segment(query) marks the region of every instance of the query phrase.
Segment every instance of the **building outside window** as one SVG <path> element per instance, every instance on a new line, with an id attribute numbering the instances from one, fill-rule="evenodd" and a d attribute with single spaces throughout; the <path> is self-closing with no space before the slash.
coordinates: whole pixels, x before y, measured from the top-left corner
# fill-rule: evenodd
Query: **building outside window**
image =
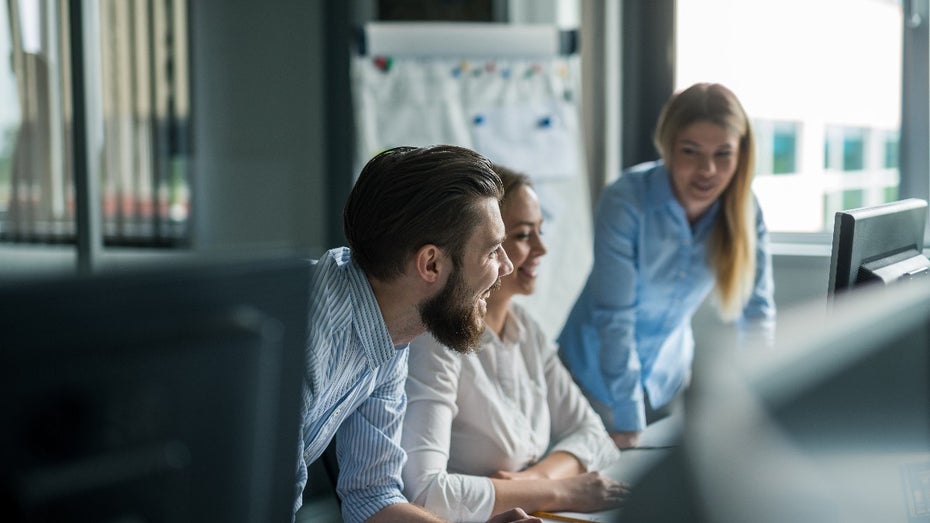
<path id="1" fill-rule="evenodd" d="M 756 145 L 756 156 L 755 171 L 756 175 L 776 175 L 797 173 L 798 168 L 797 161 L 801 124 L 796 122 L 753 119 L 752 124 Z"/>

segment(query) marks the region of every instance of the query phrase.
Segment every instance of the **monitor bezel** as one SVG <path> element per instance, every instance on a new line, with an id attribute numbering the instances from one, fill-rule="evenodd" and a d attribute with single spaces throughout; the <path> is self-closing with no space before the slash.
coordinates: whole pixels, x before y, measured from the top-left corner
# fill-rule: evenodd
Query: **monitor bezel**
<path id="1" fill-rule="evenodd" d="M 184 404 L 169 398 L 156 404 L 174 408 L 156 413 L 192 422 L 167 435 L 161 427 L 182 427 L 171 419 L 151 431 L 154 439 L 120 439 L 123 443 L 83 440 L 66 448 L 51 460 L 23 457 L 23 452 L 34 452 L 14 430 L 3 433 L 0 474 L 0 513 L 20 513 L 12 520 L 91 520 L 136 513 L 160 520 L 185 521 L 219 520 L 249 522 L 292 519 L 293 506 L 311 269 L 308 259 L 294 255 L 240 259 L 235 261 L 195 260 L 111 272 L 85 277 L 65 276 L 43 277 L 0 285 L 0 329 L 5 333 L 0 349 L 4 393 L 0 408 L 12 427 L 28 422 L 62 392 L 73 391 L 81 403 L 69 402 L 92 415 L 79 418 L 79 428 L 114 412 L 112 401 L 99 410 L 86 410 L 85 398 L 111 398 L 122 390 L 124 396 L 147 397 L 129 390 L 138 383 L 160 383 L 153 390 L 172 396 L 174 389 L 198 391 L 184 395 Z M 122 476 L 101 476 L 100 488 L 69 488 L 67 482 L 101 463 L 119 464 Z M 141 455 L 136 449 L 146 450 L 146 470 L 136 474 L 123 457 Z M 119 490 L 116 480 L 123 481 L 130 497 L 109 495 Z M 144 491 L 137 487 L 146 478 L 155 478 Z M 187 463 L 174 457 L 187 455 L 194 451 Z M 97 436 L 105 432 L 93 429 L 85 434 Z M 122 383 L 130 383 L 125 390 L 113 387 Z M 189 426 L 205 427 L 195 434 Z M 177 361 L 184 368 L 169 369 Z"/>
<path id="2" fill-rule="evenodd" d="M 894 270 L 901 274 L 891 275 L 872 275 L 873 279 L 887 282 L 912 274 L 922 274 L 921 268 L 930 264 L 923 255 L 924 235 L 927 221 L 928 207 L 927 201 L 915 197 L 874 206 L 840 211 L 835 214 L 831 259 L 827 294 L 831 297 L 838 293 L 863 284 L 860 278 L 860 270 L 864 265 L 884 259 L 888 261 L 883 265 L 880 261 L 875 267 L 866 267 L 871 271 L 895 263 L 899 264 Z"/>

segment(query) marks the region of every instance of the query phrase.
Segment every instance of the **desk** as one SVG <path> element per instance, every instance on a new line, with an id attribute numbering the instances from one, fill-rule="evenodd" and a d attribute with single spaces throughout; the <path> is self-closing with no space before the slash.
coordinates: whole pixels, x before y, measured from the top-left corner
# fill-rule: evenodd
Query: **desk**
<path id="1" fill-rule="evenodd" d="M 683 414 L 677 414 L 648 426 L 641 436 L 639 447 L 621 451 L 620 458 L 601 472 L 611 478 L 634 486 L 644 474 L 670 453 L 680 440 L 684 424 Z M 570 520 L 604 523 L 620 521 L 621 508 L 593 513 L 557 512 L 553 518 L 543 517 L 543 521 L 555 523 Z"/>
<path id="2" fill-rule="evenodd" d="M 683 428 L 683 415 L 676 414 L 651 425 L 643 432 L 639 448 L 622 451 L 620 458 L 602 472 L 609 477 L 633 485 L 657 463 L 670 452 L 670 446 L 677 445 Z M 341 515 L 335 493 L 323 483 L 318 481 L 319 484 L 311 486 L 311 494 L 304 499 L 304 506 L 297 512 L 296 523 L 324 523 L 341 520 Z M 604 522 L 618 521 L 619 510 L 610 510 L 592 514 L 561 512 L 556 515 L 579 518 L 585 521 Z M 325 477 L 325 473 L 319 461 L 310 464 L 310 482 Z M 543 518 L 547 522 L 559 522 L 563 520 Z"/>

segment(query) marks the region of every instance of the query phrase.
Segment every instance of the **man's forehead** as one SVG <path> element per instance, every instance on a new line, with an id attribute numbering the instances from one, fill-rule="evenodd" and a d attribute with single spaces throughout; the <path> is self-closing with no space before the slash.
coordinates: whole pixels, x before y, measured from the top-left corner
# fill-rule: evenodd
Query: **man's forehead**
<path id="1" fill-rule="evenodd" d="M 469 242 L 470 246 L 490 249 L 503 242 L 505 229 L 499 209 L 498 203 L 492 199 L 488 199 L 488 205 L 482 205 L 482 210 L 479 214 L 479 219 L 478 226 L 473 230 Z"/>

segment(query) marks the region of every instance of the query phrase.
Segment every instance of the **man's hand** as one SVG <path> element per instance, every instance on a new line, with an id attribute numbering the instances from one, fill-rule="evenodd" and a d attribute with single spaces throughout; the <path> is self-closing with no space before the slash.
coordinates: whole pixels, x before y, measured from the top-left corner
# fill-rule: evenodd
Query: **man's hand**
<path id="1" fill-rule="evenodd" d="M 618 449 L 622 450 L 637 446 L 641 432 L 639 431 L 619 431 L 610 433 L 610 435 Z"/>
<path id="2" fill-rule="evenodd" d="M 542 521 L 539 517 L 528 516 L 525 511 L 519 508 L 515 508 L 496 515 L 489 519 L 487 523 L 542 523 Z"/>

